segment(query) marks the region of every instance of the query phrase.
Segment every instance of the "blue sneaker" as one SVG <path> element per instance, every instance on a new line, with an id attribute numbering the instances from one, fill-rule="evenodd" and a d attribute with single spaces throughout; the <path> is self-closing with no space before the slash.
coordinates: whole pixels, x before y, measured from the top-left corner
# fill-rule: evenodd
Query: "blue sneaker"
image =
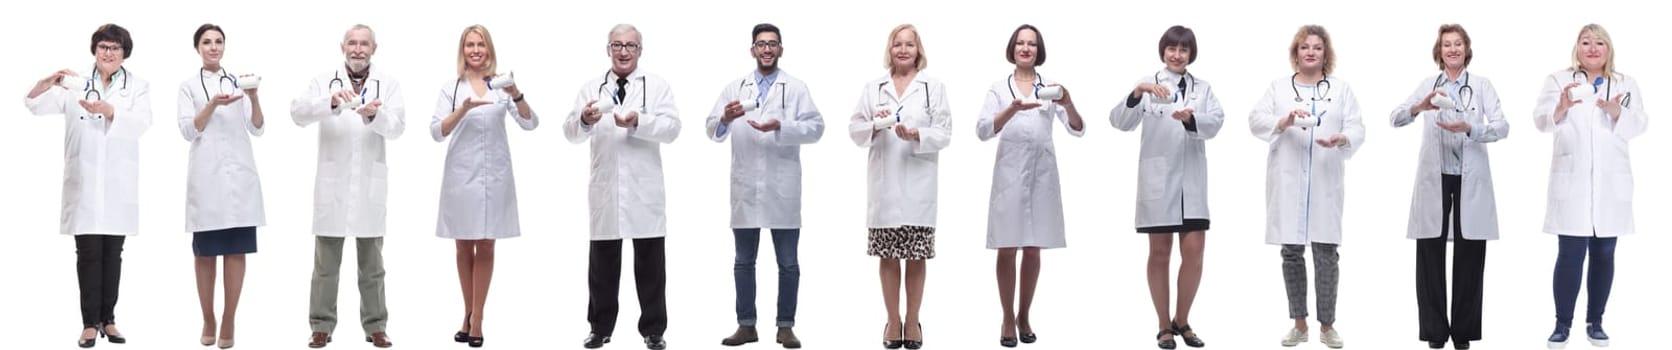
<path id="1" fill-rule="evenodd" d="M 1558 325 L 1557 326 L 1549 337 L 1547 345 L 1549 349 L 1564 349 L 1570 333 L 1570 326 Z"/>
<path id="2" fill-rule="evenodd" d="M 1588 323 L 1586 329 L 1587 337 L 1592 345 L 1596 347 L 1608 347 L 1609 339 L 1599 323 Z"/>

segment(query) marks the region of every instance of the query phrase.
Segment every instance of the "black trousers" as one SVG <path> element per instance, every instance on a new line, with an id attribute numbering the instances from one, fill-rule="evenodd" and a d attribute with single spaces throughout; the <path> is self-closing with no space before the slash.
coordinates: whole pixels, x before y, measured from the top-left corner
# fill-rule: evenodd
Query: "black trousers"
<path id="1" fill-rule="evenodd" d="M 77 260 L 76 267 L 80 293 L 80 304 L 84 328 L 92 328 L 104 324 L 114 323 L 113 311 L 118 299 L 118 295 L 121 270 L 121 254 L 126 236 L 113 235 L 83 234 L 75 236 Z"/>
<path id="2" fill-rule="evenodd" d="M 1461 175 L 1442 175 L 1443 209 L 1444 217 L 1440 237 L 1416 240 L 1416 284 L 1420 329 L 1420 339 L 1424 341 L 1472 341 L 1481 339 L 1484 264 L 1486 251 L 1486 240 L 1467 240 L 1462 236 L 1460 205 Z M 1449 236 L 1454 242 L 1450 320 L 1447 320 L 1446 247 Z"/>
<path id="3" fill-rule="evenodd" d="M 618 296 L 622 264 L 622 240 L 593 240 L 590 245 L 588 276 L 589 302 L 587 319 L 593 333 L 603 336 L 612 336 L 619 310 Z M 641 314 L 637 328 L 642 336 L 662 335 L 667 327 L 666 295 L 665 238 L 632 239 L 634 254 L 634 275 Z"/>

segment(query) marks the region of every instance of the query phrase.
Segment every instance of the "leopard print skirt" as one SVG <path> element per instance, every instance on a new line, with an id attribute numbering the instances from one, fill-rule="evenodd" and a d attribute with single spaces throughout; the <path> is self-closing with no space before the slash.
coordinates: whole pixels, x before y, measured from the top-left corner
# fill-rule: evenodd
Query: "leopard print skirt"
<path id="1" fill-rule="evenodd" d="M 889 259 L 924 260 L 935 258 L 934 243 L 935 227 L 913 226 L 908 226 L 892 228 L 869 228 L 869 234 L 868 255 Z"/>

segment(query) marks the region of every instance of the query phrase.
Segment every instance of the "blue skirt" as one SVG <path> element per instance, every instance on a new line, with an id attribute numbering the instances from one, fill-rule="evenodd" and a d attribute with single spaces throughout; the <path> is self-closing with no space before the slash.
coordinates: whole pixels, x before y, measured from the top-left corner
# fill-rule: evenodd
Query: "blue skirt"
<path id="1" fill-rule="evenodd" d="M 239 227 L 219 230 L 199 232 L 194 233 L 192 242 L 193 254 L 197 257 L 207 257 L 255 253 L 257 249 L 256 227 Z"/>

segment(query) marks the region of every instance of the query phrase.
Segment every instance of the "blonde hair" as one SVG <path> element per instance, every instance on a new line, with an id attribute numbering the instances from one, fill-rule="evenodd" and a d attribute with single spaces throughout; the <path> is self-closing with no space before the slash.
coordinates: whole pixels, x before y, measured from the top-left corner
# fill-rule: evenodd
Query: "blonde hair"
<path id="1" fill-rule="evenodd" d="M 477 34 L 481 36 L 487 48 L 486 66 L 485 71 L 486 75 L 490 75 L 495 74 L 497 65 L 497 56 L 494 43 L 491 36 L 488 31 L 483 25 L 477 24 L 465 28 L 460 37 L 457 60 L 457 74 L 462 79 L 465 75 L 467 68 L 467 59 L 465 53 L 465 43 L 468 36 L 473 33 Z"/>
<path id="2" fill-rule="evenodd" d="M 1602 69 L 1604 75 L 1608 77 L 1607 79 L 1612 79 L 1615 74 L 1614 56 L 1615 58 L 1614 44 L 1611 38 L 1605 29 L 1597 23 L 1584 26 L 1576 37 L 1571 57 L 1572 61 L 1571 71 L 1584 71 L 1580 61 L 1581 49 L 1580 41 L 1586 34 L 1590 34 L 1598 38 L 1605 44 L 1607 49 Z"/>
<path id="3" fill-rule="evenodd" d="M 893 29 L 888 36 L 887 45 L 885 45 L 885 62 L 884 67 L 888 69 L 893 69 L 892 50 L 894 39 L 902 31 L 910 30 L 913 34 L 917 50 L 917 55 L 915 69 L 921 71 L 927 69 L 928 61 L 925 47 L 918 30 L 911 24 L 901 24 Z"/>
<path id="4" fill-rule="evenodd" d="M 1332 73 L 1336 61 L 1336 57 L 1333 49 L 1334 46 L 1327 31 L 1321 26 L 1317 25 L 1304 25 L 1297 30 L 1289 47 L 1289 57 L 1292 69 L 1298 71 L 1299 69 L 1299 57 L 1298 50 L 1301 44 L 1310 36 L 1317 35 L 1323 43 L 1324 49 L 1324 54 L 1322 60 L 1322 74 L 1327 77 Z"/>

